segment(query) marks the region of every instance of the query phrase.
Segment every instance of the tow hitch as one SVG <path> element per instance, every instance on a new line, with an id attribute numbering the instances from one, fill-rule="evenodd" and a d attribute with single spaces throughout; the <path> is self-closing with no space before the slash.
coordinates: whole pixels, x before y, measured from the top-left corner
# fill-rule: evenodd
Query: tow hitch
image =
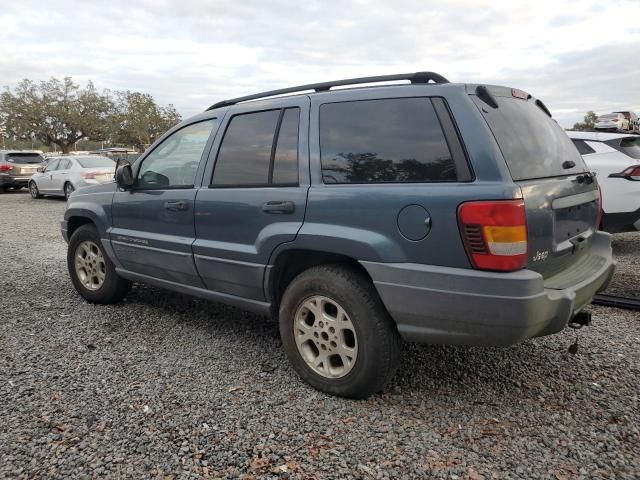
<path id="1" fill-rule="evenodd" d="M 579 329 L 585 326 L 589 326 L 591 323 L 592 316 L 591 312 L 585 311 L 580 311 L 569 321 L 568 326 L 574 329 Z"/>
<path id="2" fill-rule="evenodd" d="M 580 311 L 569 321 L 568 326 L 571 328 L 578 330 L 585 326 L 590 325 L 592 316 L 591 312 L 585 311 Z M 575 355 L 578 351 L 578 332 L 576 332 L 576 337 L 574 343 L 569 346 L 568 353 Z"/>

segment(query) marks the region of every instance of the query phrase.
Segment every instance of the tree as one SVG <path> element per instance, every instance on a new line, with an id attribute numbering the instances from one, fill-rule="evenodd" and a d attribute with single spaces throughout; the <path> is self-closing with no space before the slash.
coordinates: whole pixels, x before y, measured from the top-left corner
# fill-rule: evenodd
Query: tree
<path id="1" fill-rule="evenodd" d="M 78 140 L 85 138 L 103 139 L 107 131 L 107 121 L 113 106 L 108 93 L 100 94 L 90 80 L 84 88 L 76 84 L 68 76 L 61 81 L 53 78 L 45 82 L 36 83 L 27 79 L 23 80 L 13 91 L 7 87 L 0 97 L 0 120 L 5 124 L 8 136 L 15 140 L 37 140 L 48 146 L 55 144 L 59 146 L 63 153 L 69 153 Z"/>
<path id="2" fill-rule="evenodd" d="M 575 123 L 572 130 L 577 131 L 586 131 L 594 129 L 594 127 L 598 117 L 593 111 L 589 111 L 585 114 L 583 122 Z"/>
<path id="3" fill-rule="evenodd" d="M 113 140 L 118 143 L 133 144 L 141 151 L 159 137 L 170 128 L 181 121 L 181 116 L 171 104 L 166 107 L 158 106 L 151 95 L 137 92 L 124 91 L 115 94 L 115 111 L 111 119 L 110 128 Z"/>

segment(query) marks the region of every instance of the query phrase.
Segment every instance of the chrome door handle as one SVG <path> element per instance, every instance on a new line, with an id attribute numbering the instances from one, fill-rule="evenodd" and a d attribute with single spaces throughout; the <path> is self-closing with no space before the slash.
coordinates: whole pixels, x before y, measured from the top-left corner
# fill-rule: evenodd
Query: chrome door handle
<path id="1" fill-rule="evenodd" d="M 186 210 L 187 208 L 187 203 L 184 201 L 168 201 L 164 203 L 164 208 L 171 211 L 179 211 Z"/>
<path id="2" fill-rule="evenodd" d="M 262 207 L 263 212 L 267 213 L 282 214 L 290 214 L 294 213 L 295 209 L 295 203 L 291 201 L 271 201 L 263 204 Z"/>

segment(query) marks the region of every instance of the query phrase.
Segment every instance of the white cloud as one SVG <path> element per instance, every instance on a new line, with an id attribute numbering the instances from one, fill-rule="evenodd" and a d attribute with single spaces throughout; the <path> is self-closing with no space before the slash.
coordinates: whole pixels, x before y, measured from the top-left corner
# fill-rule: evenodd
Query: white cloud
<path id="1" fill-rule="evenodd" d="M 636 0 L 607 1 L 581 0 L 496 1 L 492 0 L 293 2 L 162 0 L 91 2 L 76 3 L 69 0 L 3 2 L 0 15 L 0 84 L 12 86 L 24 77 L 35 79 L 70 76 L 79 81 L 93 80 L 98 87 L 149 92 L 161 103 L 173 103 L 185 115 L 195 114 L 217 100 L 274 88 L 346 77 L 434 69 L 454 81 L 508 84 L 524 88 L 546 102 L 563 125 L 579 120 L 586 110 L 606 111 L 622 108 L 640 108 L 640 67 L 634 59 L 640 49 L 640 3 Z"/>

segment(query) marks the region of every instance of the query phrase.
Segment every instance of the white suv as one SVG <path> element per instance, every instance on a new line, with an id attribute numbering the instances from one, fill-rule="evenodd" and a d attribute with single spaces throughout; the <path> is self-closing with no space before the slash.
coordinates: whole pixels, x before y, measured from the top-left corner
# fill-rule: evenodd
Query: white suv
<path id="1" fill-rule="evenodd" d="M 640 136 L 617 133 L 567 131 L 568 134 L 578 149 L 590 170 L 596 172 L 599 184 L 602 190 L 604 215 L 602 221 L 602 228 L 611 233 L 616 233 L 640 230 Z"/>

